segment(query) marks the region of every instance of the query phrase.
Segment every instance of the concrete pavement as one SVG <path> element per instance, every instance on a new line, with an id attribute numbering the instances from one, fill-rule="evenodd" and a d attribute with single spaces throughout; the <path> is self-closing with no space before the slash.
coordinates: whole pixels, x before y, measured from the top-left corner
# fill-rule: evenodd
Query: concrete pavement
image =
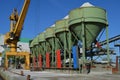
<path id="1" fill-rule="evenodd" d="M 68 74 L 55 72 L 41 71 L 33 71 L 18 69 L 20 70 L 14 69 L 12 69 L 4 71 L 3 71 L 1 68 L 0 73 L 2 73 L 2 76 L 4 73 L 4 78 L 6 78 L 6 80 L 27 80 L 27 76 L 30 75 L 30 79 L 33 80 L 118 80 L 120 79 L 120 75 L 115 74 L 117 75 L 110 74 L 112 73 L 110 71 L 106 72 L 108 71 L 102 72 L 92 72 L 89 74 L 83 73 L 85 74 L 78 74 L 76 73 L 72 74 Z M 21 76 L 21 71 L 23 71 L 23 75 L 25 76 Z"/>

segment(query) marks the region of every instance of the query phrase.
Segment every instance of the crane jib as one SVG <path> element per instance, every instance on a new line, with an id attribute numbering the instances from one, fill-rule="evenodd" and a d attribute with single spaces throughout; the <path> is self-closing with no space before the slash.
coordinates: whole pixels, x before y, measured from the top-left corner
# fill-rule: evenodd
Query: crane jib
<path id="1" fill-rule="evenodd" d="M 25 0 L 25 2 L 23 6 L 22 10 L 19 17 L 14 30 L 13 32 L 15 36 L 19 37 L 21 33 L 23 26 L 24 22 L 27 12 L 30 2 L 30 0 Z"/>

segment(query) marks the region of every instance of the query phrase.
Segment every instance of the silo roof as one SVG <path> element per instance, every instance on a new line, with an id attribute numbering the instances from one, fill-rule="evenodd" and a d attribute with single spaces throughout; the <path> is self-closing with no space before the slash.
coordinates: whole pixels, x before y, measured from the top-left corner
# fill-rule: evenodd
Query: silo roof
<path id="1" fill-rule="evenodd" d="M 64 19 L 68 19 L 70 17 L 68 15 L 63 18 Z"/>
<path id="2" fill-rule="evenodd" d="M 94 7 L 94 5 L 90 4 L 92 3 L 86 2 L 79 7 Z"/>

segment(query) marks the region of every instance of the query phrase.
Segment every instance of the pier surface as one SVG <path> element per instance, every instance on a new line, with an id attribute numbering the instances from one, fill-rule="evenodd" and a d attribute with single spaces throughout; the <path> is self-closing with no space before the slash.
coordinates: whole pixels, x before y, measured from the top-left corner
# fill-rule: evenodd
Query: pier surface
<path id="1" fill-rule="evenodd" d="M 18 69 L 20 70 L 14 69 L 5 70 L 1 69 L 0 71 L 0 75 L 6 80 L 27 80 L 28 74 L 30 78 L 30 80 L 119 80 L 120 78 L 119 74 L 112 74 L 112 73 L 108 71 L 109 72 L 92 72 L 89 74 L 83 73 L 85 74 L 78 74 L 80 73 L 76 74 L 78 73 L 71 74 L 73 73 L 69 74 L 55 72 L 41 71 L 33 71 Z M 21 71 L 23 72 L 21 76 Z"/>

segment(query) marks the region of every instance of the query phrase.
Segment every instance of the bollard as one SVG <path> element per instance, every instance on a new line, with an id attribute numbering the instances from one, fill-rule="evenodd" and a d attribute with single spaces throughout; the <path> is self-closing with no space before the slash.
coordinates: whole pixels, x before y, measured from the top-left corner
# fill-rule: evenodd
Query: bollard
<path id="1" fill-rule="evenodd" d="M 21 72 L 21 76 L 24 76 L 24 72 L 22 70 Z"/>
<path id="2" fill-rule="evenodd" d="M 30 75 L 27 75 L 27 80 L 30 80 Z"/>

